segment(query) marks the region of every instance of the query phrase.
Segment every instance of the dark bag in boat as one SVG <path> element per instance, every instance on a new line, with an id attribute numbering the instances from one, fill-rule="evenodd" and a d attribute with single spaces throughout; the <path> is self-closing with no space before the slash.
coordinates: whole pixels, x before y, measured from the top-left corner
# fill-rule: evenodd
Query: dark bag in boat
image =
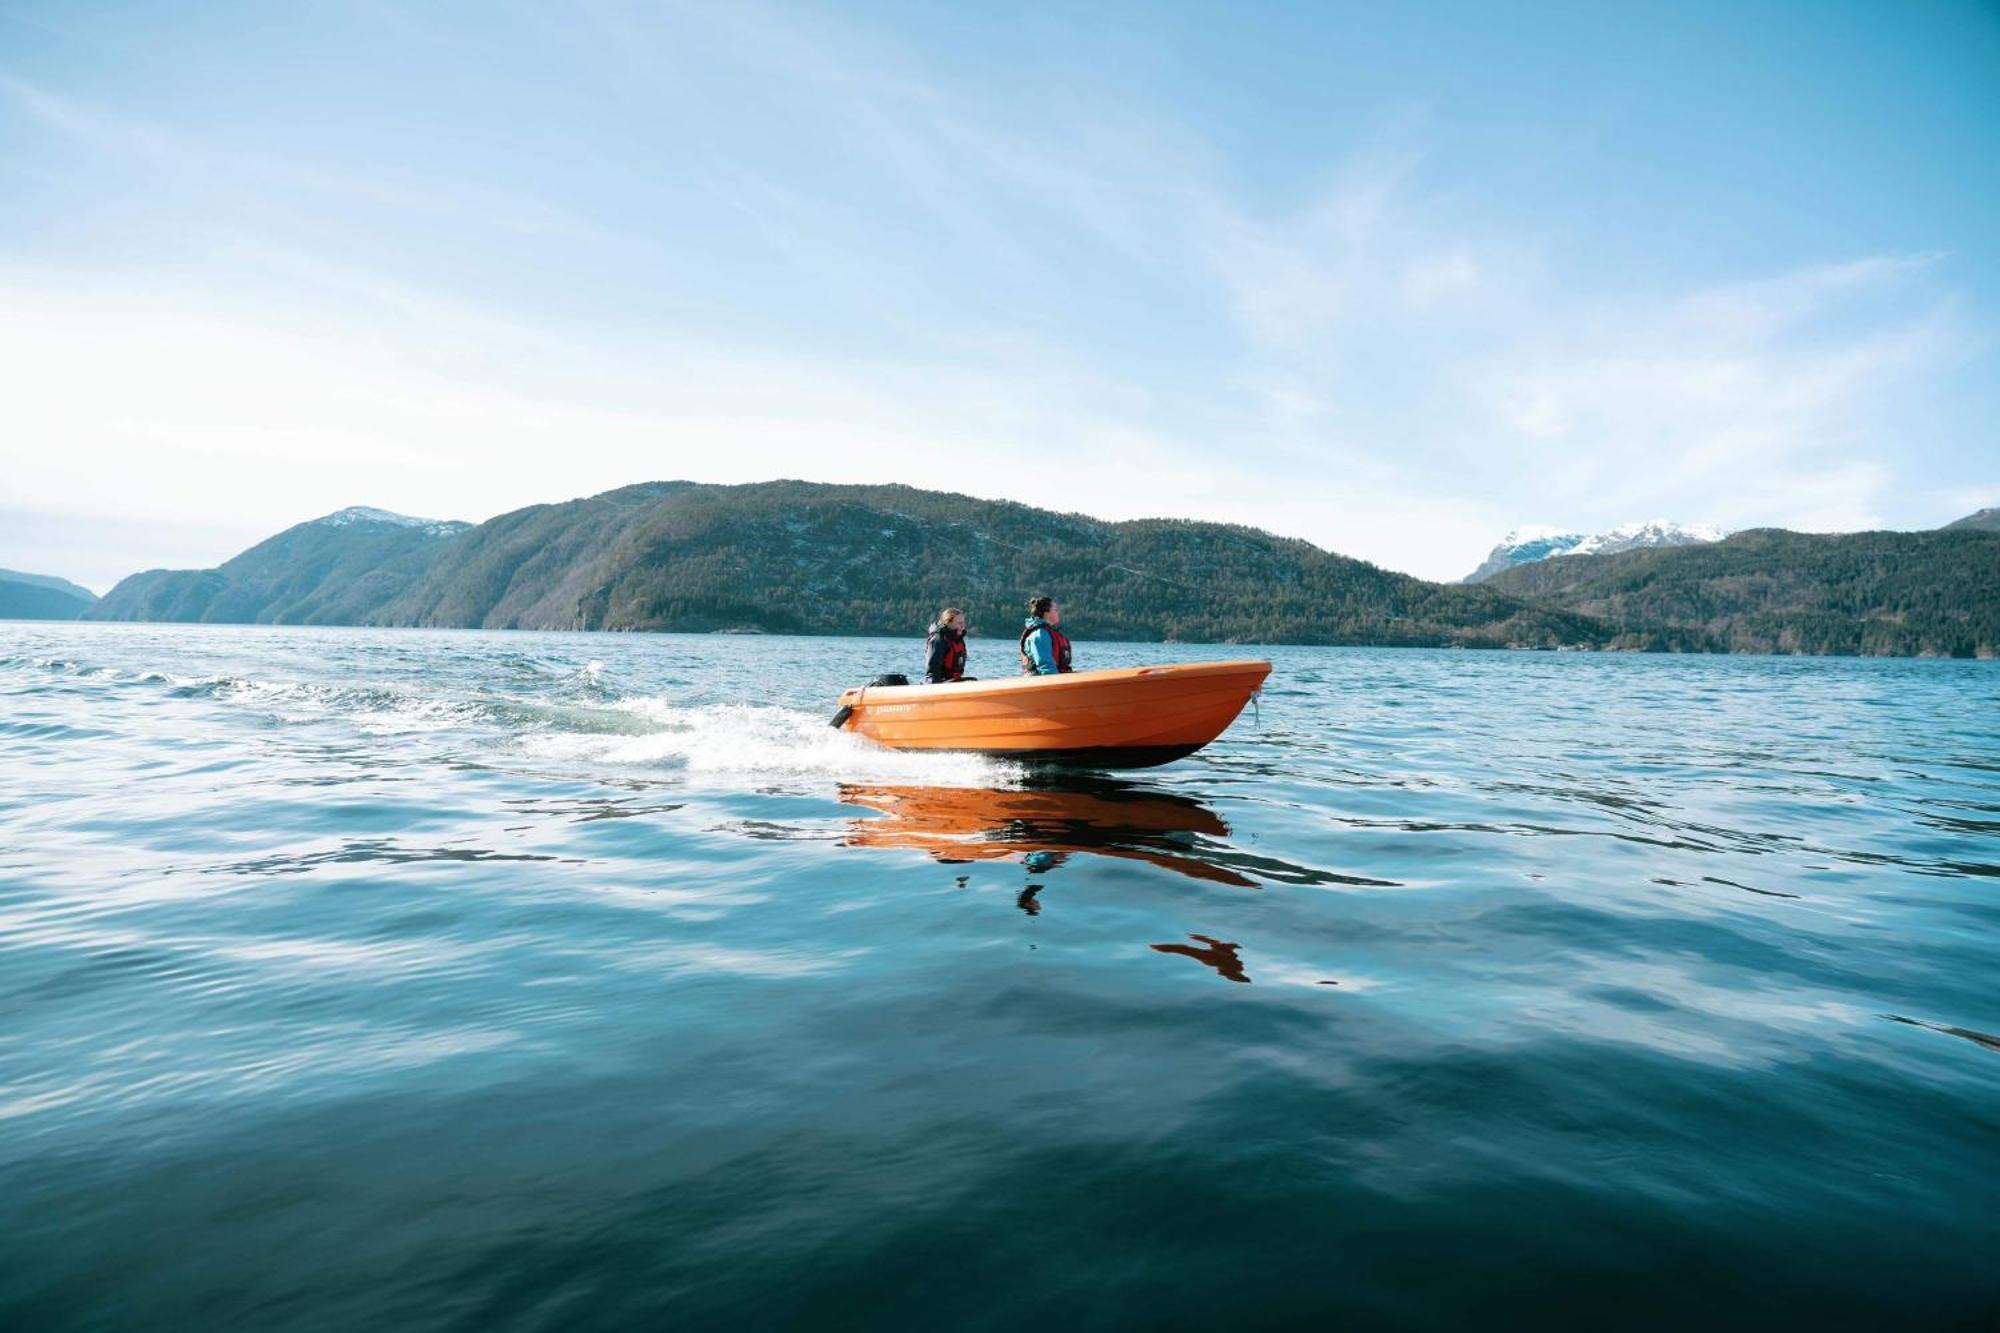
<path id="1" fill-rule="evenodd" d="M 867 688 L 886 686 L 905 686 L 909 684 L 908 676 L 898 673 L 890 673 L 879 676 L 870 682 Z M 854 711 L 851 706 L 841 706 L 831 718 L 830 725 L 837 729 L 842 728 Z"/>

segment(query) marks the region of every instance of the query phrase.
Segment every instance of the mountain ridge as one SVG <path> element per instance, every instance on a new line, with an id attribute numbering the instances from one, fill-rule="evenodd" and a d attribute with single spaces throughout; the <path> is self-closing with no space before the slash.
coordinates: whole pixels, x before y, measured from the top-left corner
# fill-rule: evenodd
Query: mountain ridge
<path id="1" fill-rule="evenodd" d="M 1434 584 L 1250 528 L 1172 519 L 1116 522 L 904 486 L 841 486 L 792 480 L 720 486 L 668 480 L 525 508 L 447 534 L 374 520 L 296 525 L 210 571 L 150 571 L 121 582 L 92 613 L 94 618 L 554 629 L 723 630 L 852 634 L 914 633 L 946 603 L 962 605 L 985 632 L 1012 632 L 1027 594 L 1046 588 L 1089 610 L 1093 635 L 1164 640 L 1590 646 L 1606 641 L 1605 627 L 1569 612 L 1544 610 L 1492 592 Z M 326 548 L 366 543 L 367 551 L 340 556 Z"/>
<path id="2" fill-rule="evenodd" d="M 0 568 L 0 619 L 49 620 L 70 620 L 80 618 L 99 598 L 90 590 L 61 577 Z"/>
<path id="3" fill-rule="evenodd" d="M 210 570 L 150 570 L 125 578 L 89 609 L 85 619 L 191 621 L 213 623 L 355 624 L 363 613 L 422 573 L 433 550 L 472 525 L 421 520 L 356 506 L 289 527 Z"/>
<path id="4" fill-rule="evenodd" d="M 1567 557 L 1514 566 L 1483 584 L 1545 606 L 1560 606 L 1628 630 L 1672 631 L 1706 638 L 1715 651 L 1829 655 L 2000 656 L 2000 532 L 1949 528 L 1926 531 L 1813 534 L 1777 529 L 1746 529 L 1715 543 Z"/>
<path id="5" fill-rule="evenodd" d="M 1435 584 L 1249 527 L 1175 519 L 1110 520 L 897 485 L 835 485 L 784 480 L 729 486 L 657 481 L 509 512 L 475 525 L 415 520 L 358 507 L 287 529 L 211 570 L 151 571 L 124 580 L 87 613 L 89 618 L 578 630 L 737 631 L 819 634 L 915 634 L 946 603 L 968 610 L 978 633 L 1013 634 L 1026 595 L 1045 590 L 1070 602 L 1072 622 L 1089 637 L 1176 641 L 1975 655 L 2000 653 L 2000 535 L 1976 530 L 1819 535 L 1765 528 L 1710 542 L 1574 554 L 1517 565 L 1479 584 Z"/>

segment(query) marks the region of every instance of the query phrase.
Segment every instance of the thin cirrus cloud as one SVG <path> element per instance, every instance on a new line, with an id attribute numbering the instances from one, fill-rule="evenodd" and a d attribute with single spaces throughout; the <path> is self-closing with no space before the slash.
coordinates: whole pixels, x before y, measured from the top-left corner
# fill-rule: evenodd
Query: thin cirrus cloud
<path id="1" fill-rule="evenodd" d="M 1493 410 L 1529 456 L 1547 460 L 1544 474 L 1557 501 L 1607 494 L 1640 509 L 1650 494 L 1676 497 L 1727 527 L 1780 523 L 1809 528 L 1854 529 L 1886 520 L 1895 473 L 1881 455 L 1901 399 L 1965 365 L 1978 345 L 1949 299 L 1924 286 L 1932 257 L 1888 257 L 1801 269 L 1772 279 L 1696 290 L 1647 309 L 1575 310 L 1566 325 L 1497 354 L 1478 375 Z"/>
<path id="2" fill-rule="evenodd" d="M 0 63 L 0 114 L 15 202 L 0 206 L 0 423 L 12 488 L 0 509 L 40 520 L 0 525 L 0 565 L 34 568 L 56 516 L 93 535 L 58 573 L 99 586 L 163 560 L 224 559 L 252 535 L 354 502 L 464 519 L 643 479 L 901 481 L 1120 517 L 1169 514 L 1248 522 L 1432 578 L 1462 575 L 1505 528 L 1540 520 L 1587 528 L 1656 513 L 1731 526 L 1928 525 L 1999 477 L 1966 474 L 1966 382 L 1986 355 L 1976 303 L 1918 218 L 1900 249 L 1782 254 L 1759 263 L 1607 265 L 1521 215 L 1515 183 L 1468 172 L 1449 150 L 1450 114 L 1390 105 L 1285 168 L 1235 161 L 1192 111 L 1124 89 L 1072 85 L 1027 106 L 897 33 L 791 10 L 580 8 L 509 13 L 481 38 L 537 110 L 533 122 L 487 126 L 458 112 L 489 90 L 475 83 L 430 95 L 423 78 L 463 32 L 426 11 L 396 10 L 393 56 L 362 40 L 365 10 L 334 16 L 325 63 L 383 88 L 381 119 L 326 130 L 307 68 L 295 89 L 207 70 L 260 117 L 221 117 L 187 86 L 73 77 L 64 64 Z"/>

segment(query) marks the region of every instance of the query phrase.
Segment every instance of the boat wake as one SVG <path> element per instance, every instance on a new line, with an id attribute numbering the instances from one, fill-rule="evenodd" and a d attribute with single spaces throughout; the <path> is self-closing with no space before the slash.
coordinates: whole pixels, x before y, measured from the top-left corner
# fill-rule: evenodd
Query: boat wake
<path id="1" fill-rule="evenodd" d="M 856 736 L 830 728 L 824 716 L 776 706 L 756 705 L 682 706 L 655 697 L 620 700 L 614 710 L 638 722 L 637 728 L 595 732 L 549 730 L 521 738 L 522 749 L 536 757 L 574 764 L 676 769 L 709 775 L 826 776 L 854 780 L 903 781 L 949 786 L 976 786 L 1004 782 L 1018 772 L 1017 766 L 974 756 L 891 751 Z"/>
<path id="2" fill-rule="evenodd" d="M 751 778 L 824 776 L 851 781 L 920 782 L 944 786 L 995 785 L 1018 775 L 1016 766 L 971 756 L 896 752 L 828 726 L 825 715 L 776 705 L 699 703 L 628 690 L 594 659 L 580 668 L 551 669 L 529 664 L 512 679 L 519 691 L 382 680 L 320 680 L 274 677 L 255 672 L 185 675 L 156 669 L 99 665 L 68 658 L 1 660 L 0 665 L 71 678 L 80 687 L 118 692 L 142 691 L 185 703 L 243 710 L 282 725 L 329 725 L 383 740 L 422 741 L 456 753 L 469 744 L 502 763 L 508 755 L 584 773 L 600 769 L 672 771 Z"/>

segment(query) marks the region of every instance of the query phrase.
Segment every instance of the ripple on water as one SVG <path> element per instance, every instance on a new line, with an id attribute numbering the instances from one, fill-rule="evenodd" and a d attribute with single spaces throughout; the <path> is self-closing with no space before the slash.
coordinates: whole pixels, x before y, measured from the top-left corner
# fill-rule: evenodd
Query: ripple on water
<path id="1" fill-rule="evenodd" d="M 841 686 L 908 664 L 913 645 L 846 640 L 80 625 L 10 627 L 0 670 L 0 1160 L 0 1321 L 12 1326 L 364 1327 L 479 1322 L 821 1324 L 843 1310 L 877 1328 L 1015 1322 L 1608 1326 L 1649 1310 L 1661 1326 L 1812 1321 L 1874 1327 L 1967 1325 L 1995 1306 L 1992 1107 L 1999 1089 L 2000 676 L 1990 664 L 1280 649 L 1259 709 L 1195 759 L 1144 774 L 1054 776 L 965 757 L 887 753 L 825 725 Z M 1243 648 L 1088 644 L 1093 663 L 1242 655 Z M 972 669 L 1001 670 L 1010 644 L 978 642 Z"/>

